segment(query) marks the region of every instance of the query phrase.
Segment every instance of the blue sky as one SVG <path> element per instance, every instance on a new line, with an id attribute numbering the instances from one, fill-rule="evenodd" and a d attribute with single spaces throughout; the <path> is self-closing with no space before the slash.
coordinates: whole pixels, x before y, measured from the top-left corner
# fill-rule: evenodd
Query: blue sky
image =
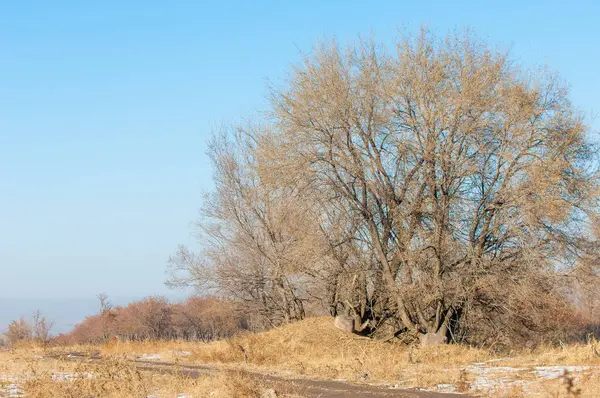
<path id="1" fill-rule="evenodd" d="M 548 64 L 571 84 L 573 102 L 590 116 L 600 110 L 600 26 L 597 22 L 600 6 L 594 1 L 553 2 L 549 1 L 442 1 L 434 2 L 370 1 L 237 2 L 163 1 L 13 1 L 0 1 L 0 299 L 92 297 L 99 292 L 130 297 L 168 293 L 163 285 L 166 260 L 179 243 L 193 245 L 194 240 L 190 222 L 195 219 L 203 191 L 211 188 L 211 175 L 205 152 L 207 139 L 214 127 L 253 116 L 266 106 L 267 80 L 281 84 L 288 69 L 319 39 L 336 35 L 341 42 L 373 33 L 378 40 L 387 41 L 401 24 L 415 32 L 422 23 L 442 34 L 456 27 L 469 27 L 494 46 L 511 50 L 514 58 L 525 66 Z"/>

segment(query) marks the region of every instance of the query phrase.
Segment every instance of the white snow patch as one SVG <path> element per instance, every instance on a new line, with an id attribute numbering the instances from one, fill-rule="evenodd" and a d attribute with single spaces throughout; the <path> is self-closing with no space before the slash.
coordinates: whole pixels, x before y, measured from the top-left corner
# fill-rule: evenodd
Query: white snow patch
<path id="1" fill-rule="evenodd" d="M 434 389 L 439 392 L 452 393 L 456 392 L 457 390 L 455 386 L 451 384 L 438 384 Z"/>
<path id="2" fill-rule="evenodd" d="M 600 367 L 580 366 L 539 366 L 521 367 L 499 366 L 484 366 L 491 361 L 474 363 L 465 369 L 469 373 L 475 377 L 471 384 L 471 390 L 490 391 L 510 388 L 518 386 L 525 392 L 529 391 L 533 385 L 537 384 L 542 380 L 550 380 L 560 378 L 567 372 L 572 374 L 577 377 L 578 373 L 594 371 L 599 373 Z"/>
<path id="3" fill-rule="evenodd" d="M 21 387 L 14 383 L 9 384 L 5 385 L 0 385 L 0 396 L 11 397 L 20 397 L 24 396 L 24 392 Z"/>
<path id="4" fill-rule="evenodd" d="M 527 368 L 503 367 L 484 367 L 475 363 L 474 365 L 467 368 L 468 372 L 477 376 L 471 383 L 471 389 L 489 391 L 489 390 L 502 389 L 518 385 L 522 385 L 525 383 L 520 380 L 513 380 L 518 372 L 527 371 Z"/>
<path id="5" fill-rule="evenodd" d="M 160 360 L 161 358 L 160 354 L 142 354 L 137 357 L 138 359 L 147 360 Z"/>
<path id="6" fill-rule="evenodd" d="M 19 380 L 17 377 L 5 375 L 6 374 L 0 374 L 0 382 L 18 382 Z"/>
<path id="7" fill-rule="evenodd" d="M 472 366 L 467 368 L 467 370 L 474 374 L 483 375 L 493 374 L 500 373 L 510 373 L 514 372 L 525 371 L 529 369 L 527 368 L 504 367 L 478 367 Z"/>
<path id="8" fill-rule="evenodd" d="M 70 382 L 86 378 L 87 379 L 91 379 L 93 378 L 93 374 L 89 372 L 78 373 L 68 372 L 53 372 L 52 377 L 52 381 L 63 382 L 63 381 Z"/>
<path id="9" fill-rule="evenodd" d="M 537 366 L 532 372 L 537 376 L 547 380 L 555 379 L 563 376 L 566 372 L 570 373 L 574 373 L 586 371 L 592 369 L 590 366 Z"/>
<path id="10" fill-rule="evenodd" d="M 24 393 L 22 389 L 18 384 L 19 378 L 11 376 L 4 374 L 0 374 L 0 397 L 23 397 Z"/>

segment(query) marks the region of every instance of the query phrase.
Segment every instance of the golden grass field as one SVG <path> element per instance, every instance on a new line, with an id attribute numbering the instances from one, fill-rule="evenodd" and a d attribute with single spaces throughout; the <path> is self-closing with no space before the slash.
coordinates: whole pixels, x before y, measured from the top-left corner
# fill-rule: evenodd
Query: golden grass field
<path id="1" fill-rule="evenodd" d="M 322 379 L 345 379 L 351 382 L 396 385 L 444 391 L 465 392 L 477 395 L 500 397 L 546 396 L 551 397 L 600 397 L 600 360 L 594 343 L 569 345 L 561 348 L 541 347 L 532 350 L 518 351 L 500 357 L 485 350 L 454 345 L 413 348 L 394 342 L 384 342 L 342 332 L 334 327 L 330 318 L 313 318 L 257 334 L 243 334 L 230 339 L 208 343 L 171 341 L 115 342 L 101 346 L 46 347 L 24 346 L 0 354 L 0 374 L 5 380 L 0 383 L 10 384 L 10 377 L 28 375 L 29 379 L 20 384 L 28 396 L 39 397 L 51 396 L 62 397 L 90 396 L 103 397 L 175 396 L 184 392 L 185 396 L 260 397 L 264 389 L 258 378 L 243 371 L 305 376 Z M 186 364 L 210 364 L 218 368 L 235 369 L 240 373 L 192 379 L 175 375 L 163 375 L 138 371 L 127 359 L 143 356 Z M 47 355 L 58 352 L 97 350 L 103 354 L 103 362 L 91 363 L 43 359 Z M 53 381 L 65 372 L 84 375 L 71 382 Z M 93 373 L 96 377 L 84 377 Z"/>

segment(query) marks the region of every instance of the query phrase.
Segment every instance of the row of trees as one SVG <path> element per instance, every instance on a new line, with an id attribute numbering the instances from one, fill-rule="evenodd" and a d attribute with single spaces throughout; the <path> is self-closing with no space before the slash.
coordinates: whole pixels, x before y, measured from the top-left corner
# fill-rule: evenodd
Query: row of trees
<path id="1" fill-rule="evenodd" d="M 55 339 L 59 342 L 70 343 L 95 343 L 104 342 L 115 336 L 124 339 L 136 340 L 155 339 L 180 339 L 209 341 L 215 339 L 228 337 L 242 330 L 248 329 L 250 325 L 248 320 L 231 302 L 211 297 L 191 297 L 180 303 L 171 303 L 166 298 L 158 296 L 145 298 L 122 307 L 112 305 L 106 295 L 99 295 L 100 305 L 100 312 L 87 318 L 66 335 L 60 335 Z"/>
<path id="2" fill-rule="evenodd" d="M 217 133 L 208 149 L 213 164 L 215 188 L 204 200 L 198 225 L 202 250 L 197 254 L 182 246 L 170 260 L 171 286 L 190 286 L 242 302 L 250 313 L 260 314 L 266 325 L 276 325 L 323 312 L 352 314 L 359 332 L 422 335 L 433 333 L 476 344 L 515 343 L 535 340 L 539 334 L 575 320 L 575 307 L 590 306 L 597 290 L 598 174 L 592 144 L 583 117 L 570 103 L 566 86 L 547 70 L 523 71 L 506 54 L 494 51 L 468 35 L 452 35 L 439 40 L 424 30 L 418 37 L 400 37 L 391 51 L 371 41 L 341 49 L 335 42 L 319 45 L 291 74 L 286 86 L 272 90 L 272 108 L 263 124 L 245 125 Z"/>

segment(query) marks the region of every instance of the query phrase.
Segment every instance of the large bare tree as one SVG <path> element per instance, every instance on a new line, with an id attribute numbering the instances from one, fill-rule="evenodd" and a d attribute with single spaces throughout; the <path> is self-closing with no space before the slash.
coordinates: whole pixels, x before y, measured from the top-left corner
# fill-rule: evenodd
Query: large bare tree
<path id="1" fill-rule="evenodd" d="M 552 277 L 570 268 L 578 251 L 577 243 L 586 238 L 587 222 L 596 210 L 597 175 L 591 170 L 591 150 L 582 118 L 569 102 L 566 88 L 553 76 L 545 72 L 521 72 L 504 54 L 495 52 L 466 36 L 451 36 L 438 41 L 424 30 L 419 37 L 399 39 L 394 52 L 387 54 L 371 42 L 341 50 L 336 44 L 322 45 L 293 73 L 288 87 L 274 95 L 275 120 L 297 151 L 297 159 L 308 165 L 325 190 L 333 190 L 361 222 L 361 226 L 384 279 L 387 293 L 395 300 L 397 315 L 406 329 L 416 332 L 446 334 L 451 321 L 459 325 L 468 308 L 479 307 L 487 317 L 514 316 L 531 323 L 553 294 Z"/>
<path id="2" fill-rule="evenodd" d="M 401 331 L 457 340 L 478 334 L 482 343 L 488 334 L 497 338 L 501 330 L 509 338 L 543 327 L 551 312 L 566 309 L 563 278 L 570 275 L 589 246 L 592 220 L 596 219 L 598 183 L 587 126 L 569 101 L 566 86 L 546 70 L 523 71 L 505 54 L 494 50 L 462 33 L 438 39 L 424 30 L 417 37 L 401 37 L 391 52 L 369 41 L 343 48 L 335 43 L 322 44 L 293 71 L 286 87 L 273 91 L 272 114 L 268 128 L 246 130 L 237 139 L 217 138 L 210 151 L 215 169 L 216 191 L 205 203 L 201 226 L 205 235 L 203 260 L 209 267 L 200 267 L 183 254 L 177 266 L 204 281 L 209 279 L 231 294 L 244 292 L 239 298 L 261 304 L 266 313 L 278 312 L 284 320 L 302 318 L 305 304 L 315 299 L 336 315 L 340 304 L 371 332 L 385 319 L 397 320 Z M 204 277 L 209 268 L 213 279 Z"/>

